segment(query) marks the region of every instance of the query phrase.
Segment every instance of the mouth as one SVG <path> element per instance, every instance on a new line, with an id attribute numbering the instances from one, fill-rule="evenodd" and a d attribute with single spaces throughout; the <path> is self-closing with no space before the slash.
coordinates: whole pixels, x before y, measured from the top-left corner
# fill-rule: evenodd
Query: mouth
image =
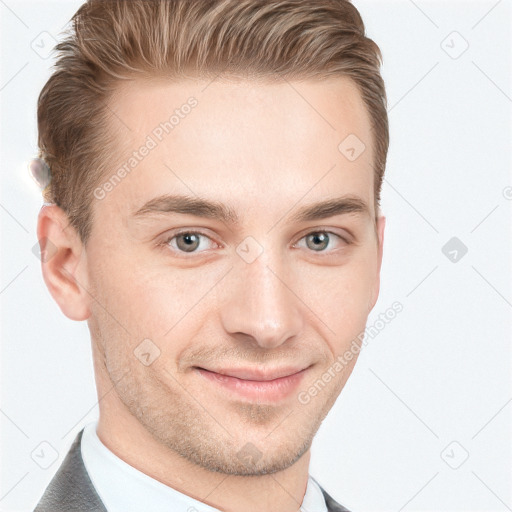
<path id="1" fill-rule="evenodd" d="M 289 396 L 298 386 L 303 378 L 305 373 L 309 370 L 310 366 L 305 368 L 289 367 L 278 368 L 273 370 L 263 369 L 235 368 L 228 368 L 208 369 L 200 367 L 194 367 L 195 371 L 208 381 L 225 392 L 227 391 L 248 400 L 261 402 L 262 401 L 273 402 L 282 400 Z"/>

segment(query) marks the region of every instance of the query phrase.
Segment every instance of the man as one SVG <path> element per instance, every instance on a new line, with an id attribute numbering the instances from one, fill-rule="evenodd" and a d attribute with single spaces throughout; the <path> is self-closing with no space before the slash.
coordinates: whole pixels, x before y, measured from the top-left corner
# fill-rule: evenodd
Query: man
<path id="1" fill-rule="evenodd" d="M 346 0 L 309 2 L 293 0 L 89 0 L 74 16 L 74 31 L 58 47 L 60 54 L 56 69 L 40 95 L 38 110 L 40 161 L 52 173 L 38 221 L 44 281 L 66 317 L 89 322 L 100 413 L 99 420 L 79 432 L 68 455 L 35 511 L 85 510 L 118 511 L 345 511 L 308 472 L 312 439 L 346 383 L 357 359 L 367 318 L 378 297 L 385 221 L 378 206 L 388 144 L 385 88 L 379 73 L 380 51 L 366 36 L 358 11 Z"/>

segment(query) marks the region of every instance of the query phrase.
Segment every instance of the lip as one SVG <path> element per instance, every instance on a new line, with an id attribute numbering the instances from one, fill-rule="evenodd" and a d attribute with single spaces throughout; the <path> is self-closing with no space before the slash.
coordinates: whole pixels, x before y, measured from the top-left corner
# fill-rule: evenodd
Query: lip
<path id="1" fill-rule="evenodd" d="M 225 390 L 232 392 L 237 395 L 253 401 L 278 401 L 283 399 L 290 395 L 299 385 L 309 367 L 305 368 L 295 368 L 289 367 L 271 370 L 242 368 L 222 369 L 211 370 L 199 367 L 194 367 L 195 371 L 199 373 L 203 378 Z"/>
<path id="2" fill-rule="evenodd" d="M 257 381 L 269 381 L 294 375 L 304 369 L 304 367 L 283 367 L 278 369 L 268 370 L 269 369 L 247 368 L 201 368 L 211 372 L 230 377 L 235 377 L 242 380 Z"/>

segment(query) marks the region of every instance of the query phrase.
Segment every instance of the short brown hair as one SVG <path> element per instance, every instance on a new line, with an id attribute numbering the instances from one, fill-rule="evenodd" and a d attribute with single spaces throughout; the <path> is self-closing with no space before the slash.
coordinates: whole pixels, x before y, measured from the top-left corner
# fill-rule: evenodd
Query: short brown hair
<path id="1" fill-rule="evenodd" d="M 85 245 L 91 232 L 93 191 L 110 167 L 114 135 L 107 130 L 108 100 L 117 82 L 126 78 L 164 76 L 176 78 L 190 75 L 213 77 L 222 72 L 240 77 L 301 79 L 346 76 L 355 82 L 370 116 L 374 142 L 374 184 L 376 212 L 380 201 L 380 191 L 386 163 L 389 139 L 385 86 L 380 74 L 381 54 L 379 47 L 365 35 L 365 28 L 359 12 L 349 0 L 182 0 L 87 0 L 72 18 L 73 26 L 66 38 L 55 47 L 59 52 L 54 72 L 42 90 L 38 102 L 39 155 L 51 168 L 51 182 L 44 192 L 44 200 L 62 207 Z"/>

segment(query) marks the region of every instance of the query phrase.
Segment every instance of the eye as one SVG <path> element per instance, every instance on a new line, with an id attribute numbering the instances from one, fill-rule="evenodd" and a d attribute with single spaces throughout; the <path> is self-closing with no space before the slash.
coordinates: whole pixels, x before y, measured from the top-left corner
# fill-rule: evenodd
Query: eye
<path id="1" fill-rule="evenodd" d="M 160 244 L 178 255 L 182 254 L 194 254 L 201 253 L 213 248 L 220 247 L 210 237 L 203 233 L 196 231 L 182 231 L 173 234 L 165 239 Z M 305 241 L 305 248 L 318 253 L 330 253 L 340 249 L 344 246 L 350 245 L 350 241 L 333 232 L 320 230 L 311 232 L 301 238 L 295 246 L 300 247 L 304 247 Z"/>
<path id="2" fill-rule="evenodd" d="M 308 234 L 299 241 L 305 240 L 306 247 L 315 252 L 330 252 L 325 250 L 330 247 L 334 251 L 341 245 L 341 246 L 350 244 L 351 243 L 335 233 L 327 231 L 316 231 Z M 302 245 L 298 244 L 296 245 L 300 246 Z"/>
<path id="3" fill-rule="evenodd" d="M 188 231 L 185 231 L 174 234 L 165 240 L 162 244 L 171 248 L 176 252 L 180 253 L 194 253 L 201 252 L 217 245 L 216 243 L 211 240 L 208 236 L 200 232 Z"/>

